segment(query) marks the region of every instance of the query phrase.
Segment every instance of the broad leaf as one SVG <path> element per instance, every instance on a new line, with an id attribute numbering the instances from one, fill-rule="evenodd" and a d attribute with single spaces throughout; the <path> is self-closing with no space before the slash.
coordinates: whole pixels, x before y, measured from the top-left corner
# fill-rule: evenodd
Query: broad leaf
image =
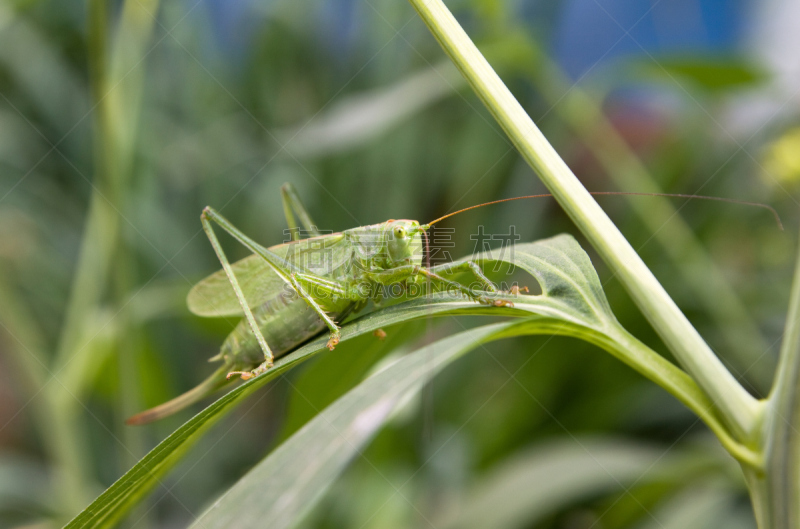
<path id="1" fill-rule="evenodd" d="M 287 407 L 278 441 L 284 441 L 315 416 L 318 411 L 327 407 L 364 379 L 377 363 L 388 354 L 394 354 L 404 347 L 406 352 L 410 349 L 404 345 L 412 342 L 424 332 L 427 326 L 421 320 L 394 325 L 383 341 L 372 335 L 363 335 L 339 345 L 333 355 L 322 355 L 309 366 L 302 369 L 292 380 L 292 396 Z"/>
<path id="2" fill-rule="evenodd" d="M 599 329 L 605 328 L 609 323 L 617 322 L 603 292 L 596 272 L 588 256 L 571 235 L 560 235 L 540 242 L 519 244 L 511 248 L 507 257 L 498 254 L 497 250 L 477 255 L 476 261 L 496 261 L 501 257 L 535 277 L 542 289 L 542 296 L 521 296 L 519 305 L 527 310 L 540 314 L 546 313 L 553 316 Z"/>
<path id="3" fill-rule="evenodd" d="M 562 236 L 536 243 L 520 245 L 515 248 L 513 262 L 534 276 L 542 288 L 542 296 L 519 296 L 512 311 L 533 313 L 521 321 L 482 327 L 447 338 L 413 353 L 365 381 L 319 414 L 246 475 L 193 524 L 194 528 L 255 527 L 267 519 L 271 528 L 289 528 L 298 522 L 384 423 L 398 404 L 454 359 L 468 350 L 493 339 L 524 334 L 561 334 L 578 336 L 603 346 L 603 330 L 617 327 L 588 257 L 571 237 Z M 639 454 L 634 450 L 615 450 L 605 446 L 608 461 L 626 481 L 631 481 L 659 456 L 653 453 Z M 595 460 L 593 469 L 584 458 L 578 462 L 588 487 L 582 493 L 619 485 L 619 479 Z M 459 302 L 438 303 L 423 299 L 378 312 L 378 318 L 427 306 L 428 313 L 435 313 L 446 306 L 448 312 L 475 311 L 473 303 L 463 307 Z M 495 513 L 497 509 L 489 509 L 478 526 L 492 526 L 490 513 Z M 575 481 L 567 477 L 563 487 L 575 487 Z M 488 260 L 485 254 L 476 260 Z"/>
<path id="4" fill-rule="evenodd" d="M 368 314 L 344 326 L 342 330 L 342 341 L 412 319 L 451 314 L 484 314 L 525 318 L 528 327 L 526 333 L 547 333 L 577 337 L 597 344 L 649 376 L 655 372 L 686 392 L 698 391 L 689 378 L 681 371 L 658 355 L 643 346 L 631 354 L 618 340 L 636 340 L 625 334 L 611 313 L 590 260 L 571 236 L 562 235 L 535 243 L 517 245 L 503 260 L 531 273 L 542 287 L 542 295 L 497 295 L 514 303 L 513 307 L 488 306 L 445 293 L 426 298 L 420 298 Z M 327 336 L 322 336 L 277 361 L 270 371 L 235 388 L 194 417 L 159 444 L 70 523 L 69 528 L 111 527 L 143 497 L 156 486 L 161 478 L 210 427 L 253 392 L 274 378 L 326 349 Z M 478 261 L 491 261 L 491 255 L 480 255 Z"/>
<path id="5" fill-rule="evenodd" d="M 260 527 L 267 521 L 271 529 L 289 528 L 312 507 L 349 461 L 353 458 L 407 397 L 420 389 L 425 382 L 453 360 L 465 352 L 492 338 L 513 333 L 512 327 L 521 327 L 519 322 L 483 326 L 443 339 L 408 355 L 366 380 L 319 414 L 248 473 L 207 510 L 191 527 L 197 528 Z"/>

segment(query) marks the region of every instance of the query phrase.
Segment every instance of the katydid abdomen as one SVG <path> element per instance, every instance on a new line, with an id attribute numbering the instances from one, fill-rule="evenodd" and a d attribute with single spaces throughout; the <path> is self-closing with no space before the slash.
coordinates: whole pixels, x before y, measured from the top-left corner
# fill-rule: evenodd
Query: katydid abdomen
<path id="1" fill-rule="evenodd" d="M 222 344 L 219 354 L 209 360 L 222 360 L 224 364 L 202 383 L 185 393 L 167 402 L 138 414 L 128 419 L 127 424 L 145 424 L 173 414 L 187 407 L 227 384 L 228 380 L 227 374 L 235 370 L 247 371 L 263 362 L 264 356 L 255 336 L 246 321 L 242 319 Z M 311 307 L 293 291 L 288 289 L 280 291 L 253 309 L 253 314 L 259 327 L 275 357 L 279 358 L 320 333 L 325 329 L 326 325 Z M 342 299 L 330 299 L 322 304 L 330 316 L 338 321 L 345 319 L 359 303 Z"/>
<path id="2" fill-rule="evenodd" d="M 287 289 L 253 309 L 253 315 L 275 358 L 279 358 L 322 331 L 326 328 L 326 324 L 310 306 L 293 291 Z M 265 358 L 257 340 L 246 320 L 242 319 L 226 339 L 221 348 L 219 355 L 211 360 L 221 359 L 230 371 L 246 371 L 262 363 Z M 336 321 L 341 321 L 351 313 L 357 303 L 347 300 L 329 300 L 325 305 L 326 312 Z"/>

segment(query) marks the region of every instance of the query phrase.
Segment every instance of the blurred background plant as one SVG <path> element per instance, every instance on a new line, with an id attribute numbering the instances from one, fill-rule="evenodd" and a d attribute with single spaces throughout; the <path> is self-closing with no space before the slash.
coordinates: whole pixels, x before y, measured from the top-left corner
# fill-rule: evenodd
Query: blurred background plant
<path id="1" fill-rule="evenodd" d="M 164 3 L 151 0 L 76 3 L 27 0 L 0 4 L 0 525 L 50 527 L 64 524 L 186 418 L 189 412 L 146 428 L 124 427 L 124 418 L 193 387 L 213 369 L 204 361 L 215 353 L 234 322 L 192 318 L 183 303 L 190 285 L 219 267 L 198 223 L 201 208 L 211 204 L 253 237 L 269 246 L 286 238 L 278 187 L 292 181 L 322 228 L 336 231 L 393 218 L 428 220 L 458 208 L 498 198 L 542 192 L 544 188 L 460 77 L 407 3 L 387 0 L 195 1 Z M 769 389 L 788 296 L 797 221 L 799 60 L 796 3 L 693 0 L 675 2 L 459 0 L 448 5 L 589 191 L 697 193 L 771 203 L 790 229 L 782 233 L 762 210 L 726 204 L 641 197 L 603 197 L 601 203 L 688 316 L 737 377 L 758 397 Z M 494 342 L 453 364 L 386 426 L 302 523 L 308 527 L 750 527 L 754 524 L 740 472 L 696 418 L 667 394 L 593 346 L 571 339 L 541 337 Z M 358 380 L 389 352 L 471 327 L 476 319 L 463 317 L 386 329 L 388 340 L 354 339 L 270 384 L 215 427 L 126 523 L 129 528 L 185 526 L 250 467 Z M 494 206 L 451 219 L 453 259 L 473 252 L 478 225 L 488 233 L 507 233 L 512 224 L 524 242 L 575 230 L 551 199 Z M 615 313 L 625 328 L 659 352 L 666 350 L 608 270 L 587 246 Z M 247 253 L 227 243 L 233 259 Z"/>

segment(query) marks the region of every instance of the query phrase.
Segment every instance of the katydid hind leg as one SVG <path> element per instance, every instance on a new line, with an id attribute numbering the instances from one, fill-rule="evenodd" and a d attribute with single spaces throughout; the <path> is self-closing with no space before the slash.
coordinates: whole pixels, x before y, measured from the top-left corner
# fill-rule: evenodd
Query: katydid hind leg
<path id="1" fill-rule="evenodd" d="M 320 235 L 319 230 L 299 197 L 293 185 L 287 182 L 281 187 L 281 191 L 283 207 L 289 229 L 293 240 L 300 240 L 300 231 L 295 218 L 295 214 L 310 237 Z"/>
<path id="2" fill-rule="evenodd" d="M 428 269 L 420 267 L 417 274 L 450 289 L 455 290 L 478 302 L 485 302 L 482 296 L 470 288 L 455 281 L 447 279 Z"/>
<path id="3" fill-rule="evenodd" d="M 201 216 L 201 220 L 203 227 L 228 278 L 244 313 L 245 317 L 263 352 L 266 360 L 259 366 L 251 372 L 233 372 L 229 373 L 228 377 L 238 374 L 245 380 L 262 373 L 272 366 L 274 359 L 273 355 L 265 339 L 258 326 L 246 300 L 236 277 L 214 231 L 209 219 L 211 208 L 206 208 Z"/>
<path id="4" fill-rule="evenodd" d="M 214 222 L 227 233 L 252 252 L 258 255 L 268 263 L 275 273 L 281 277 L 286 283 L 290 283 L 289 274 L 295 272 L 309 272 L 303 267 L 293 263 L 274 253 L 245 234 L 237 228 L 228 220 L 211 207 L 206 207 L 203 213 L 203 218 Z"/>
<path id="5" fill-rule="evenodd" d="M 215 222 L 224 230 L 250 250 L 264 259 L 278 275 L 291 285 L 296 292 L 312 307 L 331 330 L 331 339 L 328 344 L 331 350 L 338 343 L 339 333 L 339 328 L 333 321 L 305 291 L 294 276 L 299 274 L 303 277 L 316 277 L 312 273 L 287 261 L 256 242 L 242 232 L 226 219 L 210 207 L 204 209 L 204 220 L 207 224 L 209 219 Z M 255 377 L 265 370 L 263 364 L 251 373 Z M 265 363 L 267 368 L 271 365 L 270 361 Z M 246 304 L 242 295 L 240 302 Z M 217 241 L 215 248 L 221 249 Z M 209 231 L 212 228 L 208 224 Z M 246 315 L 250 312 L 248 308 Z M 259 331 L 257 337 L 261 335 Z M 233 275 L 232 271 L 229 276 Z"/>

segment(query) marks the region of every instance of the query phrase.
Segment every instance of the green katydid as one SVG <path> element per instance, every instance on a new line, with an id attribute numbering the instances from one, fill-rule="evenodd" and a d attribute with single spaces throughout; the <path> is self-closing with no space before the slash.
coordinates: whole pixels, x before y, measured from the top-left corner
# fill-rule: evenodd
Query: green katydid
<path id="1" fill-rule="evenodd" d="M 389 220 L 382 223 L 354 228 L 337 233 L 320 235 L 310 216 L 290 184 L 282 187 L 284 209 L 293 241 L 265 248 L 244 234 L 211 207 L 205 207 L 200 220 L 223 268 L 195 285 L 187 297 L 188 309 L 200 316 L 244 316 L 222 345 L 220 353 L 211 360 L 223 360 L 223 366 L 196 388 L 162 405 L 131 417 L 128 424 L 143 424 L 169 415 L 189 405 L 225 384 L 231 376 L 237 375 L 246 380 L 267 371 L 275 360 L 327 328 L 330 333 L 328 348 L 332 350 L 340 339 L 338 322 L 365 307 L 370 300 L 380 302 L 387 291 L 378 287 L 398 285 L 403 288 L 425 281 L 431 281 L 459 292 L 480 303 L 503 305 L 512 303 L 507 299 L 488 297 L 497 290 L 475 262 L 469 260 L 454 267 L 447 264 L 431 267 L 422 266 L 422 238 L 433 223 L 424 225 L 412 220 Z M 254 253 L 231 266 L 214 232 L 212 221 Z M 471 271 L 484 288 L 479 291 L 443 277 L 438 272 L 452 272 Z M 311 237 L 300 241 L 295 215 Z"/>
<path id="2" fill-rule="evenodd" d="M 474 260 L 423 267 L 422 241 L 433 224 L 464 211 L 487 205 L 514 200 L 553 196 L 549 194 L 531 195 L 498 200 L 462 209 L 425 224 L 412 220 L 392 220 L 330 234 L 320 234 L 292 186 L 286 183 L 282 188 L 282 202 L 293 241 L 266 248 L 247 236 L 211 207 L 205 207 L 200 220 L 223 268 L 199 282 L 190 291 L 186 301 L 190 311 L 201 316 L 245 316 L 224 341 L 219 353 L 211 360 L 223 360 L 223 365 L 197 387 L 167 402 L 129 418 L 127 424 L 144 424 L 173 414 L 227 384 L 231 377 L 237 375 L 246 380 L 266 372 L 276 359 L 328 328 L 329 333 L 328 348 L 333 350 L 340 338 L 339 322 L 365 308 L 370 300 L 380 303 L 386 296 L 386 287 L 399 286 L 404 291 L 425 281 L 462 294 L 476 302 L 499 306 L 512 305 L 520 289 L 500 293 Z M 214 233 L 212 221 L 254 253 L 231 265 Z M 482 288 L 478 290 L 443 277 L 456 272 L 472 273 Z M 659 194 L 663 196 L 712 199 L 771 208 L 760 204 L 697 195 Z M 300 240 L 295 214 L 310 237 Z M 648 193 L 597 192 L 591 194 L 653 195 Z"/>

